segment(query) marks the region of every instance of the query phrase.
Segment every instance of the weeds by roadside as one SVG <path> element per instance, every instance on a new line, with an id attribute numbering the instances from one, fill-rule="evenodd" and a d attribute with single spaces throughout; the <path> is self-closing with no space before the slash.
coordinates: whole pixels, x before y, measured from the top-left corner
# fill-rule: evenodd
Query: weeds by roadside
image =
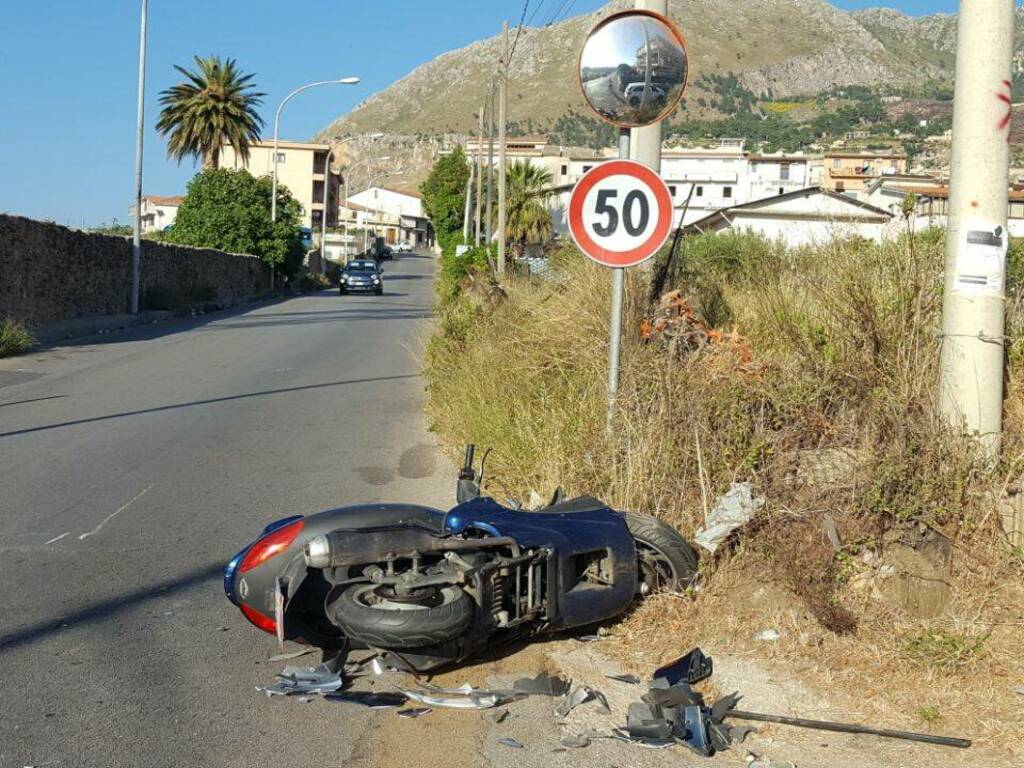
<path id="1" fill-rule="evenodd" d="M 26 351 L 36 344 L 35 340 L 22 323 L 11 318 L 4 318 L 0 324 L 0 358 L 17 354 Z"/>
<path id="2" fill-rule="evenodd" d="M 628 272 L 622 379 L 613 436 L 603 433 L 609 276 L 570 248 L 553 255 L 560 281 L 546 284 L 509 279 L 496 289 L 483 263 L 446 264 L 438 295 L 442 327 L 429 348 L 430 409 L 435 428 L 450 447 L 470 441 L 496 448 L 488 464 L 491 494 L 525 498 L 531 489 L 546 495 L 555 487 L 602 497 L 615 506 L 657 514 L 688 534 L 701 525 L 712 501 L 734 481 L 749 480 L 768 498 L 767 511 L 702 565 L 704 589 L 695 596 L 641 606 L 625 626 L 631 649 L 663 653 L 666 634 L 746 653 L 757 652 L 749 622 L 793 621 L 792 639 L 782 639 L 772 654 L 818 671 L 824 679 L 874 679 L 880 707 L 897 707 L 910 722 L 923 701 L 950 718 L 985 703 L 973 691 L 935 680 L 970 668 L 977 679 L 1003 685 L 1008 668 L 1024 673 L 1012 644 L 1024 615 L 1021 589 L 1024 564 L 1004 536 L 992 500 L 1018 485 L 1024 462 L 1024 354 L 1019 350 L 1024 317 L 1019 291 L 1024 261 L 1015 250 L 1009 272 L 1007 400 L 1003 461 L 991 467 L 933 415 L 940 341 L 942 232 L 927 231 L 882 244 L 851 240 L 794 251 L 744 235 L 688 238 L 667 287 L 679 289 L 706 326 L 743 338 L 743 345 L 693 344 L 673 349 L 640 339 L 640 324 L 649 307 L 640 271 Z M 907 558 L 932 551 L 943 553 L 928 578 L 902 577 L 887 558 L 900 551 Z M 794 598 L 778 608 L 736 602 L 734 589 L 752 590 L 768 582 Z M 899 600 L 932 578 L 941 588 L 933 612 L 917 618 Z M 821 524 L 826 513 L 835 521 L 842 546 L 835 551 Z M 993 713 L 992 733 L 1017 732 Z M 949 629 L 948 622 L 967 621 L 967 629 Z M 643 631 L 657 617 L 658 633 Z"/>

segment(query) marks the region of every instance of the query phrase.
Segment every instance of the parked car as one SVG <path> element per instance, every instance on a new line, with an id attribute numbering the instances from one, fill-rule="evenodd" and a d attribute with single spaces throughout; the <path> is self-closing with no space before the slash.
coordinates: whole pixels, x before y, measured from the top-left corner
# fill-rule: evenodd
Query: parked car
<path id="1" fill-rule="evenodd" d="M 406 241 L 402 241 L 396 244 L 396 250 L 401 253 L 410 252 L 413 250 L 411 244 Z"/>
<path id="2" fill-rule="evenodd" d="M 645 83 L 641 82 L 636 82 L 627 85 L 624 96 L 627 102 L 634 107 L 639 106 L 644 97 L 645 89 Z M 664 89 L 657 84 L 652 83 L 646 86 L 646 100 L 651 103 L 660 104 L 665 102 L 667 95 Z"/>
<path id="3" fill-rule="evenodd" d="M 373 292 L 377 295 L 383 295 L 383 271 L 378 262 L 372 259 L 358 259 L 352 261 L 341 270 L 339 282 L 339 295 L 345 295 L 350 292 L 357 291 Z"/>

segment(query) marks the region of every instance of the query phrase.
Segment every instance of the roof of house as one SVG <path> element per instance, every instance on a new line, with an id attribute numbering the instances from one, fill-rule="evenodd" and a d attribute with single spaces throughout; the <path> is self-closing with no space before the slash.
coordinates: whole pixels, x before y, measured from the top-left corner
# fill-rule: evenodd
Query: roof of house
<path id="1" fill-rule="evenodd" d="M 373 189 L 377 189 L 418 199 L 422 199 L 422 197 L 419 193 L 406 190 L 402 190 L 383 186 L 375 185 L 361 191 L 363 192 L 368 191 Z"/>
<path id="2" fill-rule="evenodd" d="M 143 200 L 150 202 L 156 205 L 175 206 L 180 206 L 184 200 L 184 196 L 143 195 Z"/>
<path id="3" fill-rule="evenodd" d="M 854 151 L 830 150 L 825 153 L 826 158 L 878 159 L 906 159 L 906 153 L 899 151 Z"/>
<path id="4" fill-rule="evenodd" d="M 774 195 L 716 211 L 688 225 L 685 230 L 700 230 L 700 226 L 708 224 L 718 217 L 727 220 L 727 215 L 738 211 L 751 210 L 762 206 L 766 203 L 772 203 L 814 195 L 823 195 L 861 209 L 869 213 L 891 219 L 893 214 L 875 206 L 840 193 L 817 186 L 798 190 L 780 195 Z"/>
<path id="5" fill-rule="evenodd" d="M 908 194 L 914 194 L 922 197 L 926 197 L 944 199 L 949 197 L 949 185 L 933 186 L 920 186 L 909 184 L 898 186 L 899 190 Z M 1024 201 L 1024 189 L 1016 189 L 1012 188 L 1008 191 L 1009 199 L 1016 201 Z"/>
<path id="6" fill-rule="evenodd" d="M 330 145 L 321 143 L 314 143 L 278 140 L 278 149 L 301 149 L 319 151 L 328 151 L 332 149 Z M 275 143 L 271 140 L 261 140 L 250 143 L 252 147 L 267 148 L 273 149 Z M 224 146 L 230 146 L 228 143 Z"/>

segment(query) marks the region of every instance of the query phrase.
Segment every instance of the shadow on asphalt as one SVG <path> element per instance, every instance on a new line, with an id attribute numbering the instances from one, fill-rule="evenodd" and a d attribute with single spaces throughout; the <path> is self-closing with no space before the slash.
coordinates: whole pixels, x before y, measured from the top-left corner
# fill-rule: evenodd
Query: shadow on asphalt
<path id="1" fill-rule="evenodd" d="M 217 562 L 195 569 L 176 578 L 154 583 L 108 600 L 97 602 L 55 619 L 34 624 L 18 631 L 0 636 L 0 653 L 9 651 L 77 625 L 106 620 L 149 600 L 175 594 L 212 580 L 222 578 L 224 562 Z"/>
<path id="2" fill-rule="evenodd" d="M 279 394 L 369 383 L 407 379 L 415 379 L 419 377 L 418 373 L 345 380 L 259 391 L 154 407 L 79 419 L 32 427 L 0 433 L 0 438 L 12 437 L 67 427 L 103 421 L 187 408 Z"/>
<path id="3" fill-rule="evenodd" d="M 0 403 L 0 408 L 7 406 L 21 405 L 64 398 L 67 395 L 52 395 L 54 396 L 41 397 L 18 401 Z"/>

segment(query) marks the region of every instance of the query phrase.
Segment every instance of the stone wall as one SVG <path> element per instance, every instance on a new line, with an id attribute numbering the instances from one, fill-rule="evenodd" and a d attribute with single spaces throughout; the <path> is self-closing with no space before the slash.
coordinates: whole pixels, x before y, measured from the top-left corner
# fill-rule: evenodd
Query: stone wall
<path id="1" fill-rule="evenodd" d="M 130 312 L 131 284 L 131 238 L 93 234 L 25 218 L 0 214 L 0 318 L 13 317 L 35 328 L 78 318 Z M 270 269 L 256 257 L 165 244 L 144 240 L 141 257 L 141 296 L 179 297 L 202 296 L 205 302 L 231 304 L 254 298 L 270 291 Z"/>

